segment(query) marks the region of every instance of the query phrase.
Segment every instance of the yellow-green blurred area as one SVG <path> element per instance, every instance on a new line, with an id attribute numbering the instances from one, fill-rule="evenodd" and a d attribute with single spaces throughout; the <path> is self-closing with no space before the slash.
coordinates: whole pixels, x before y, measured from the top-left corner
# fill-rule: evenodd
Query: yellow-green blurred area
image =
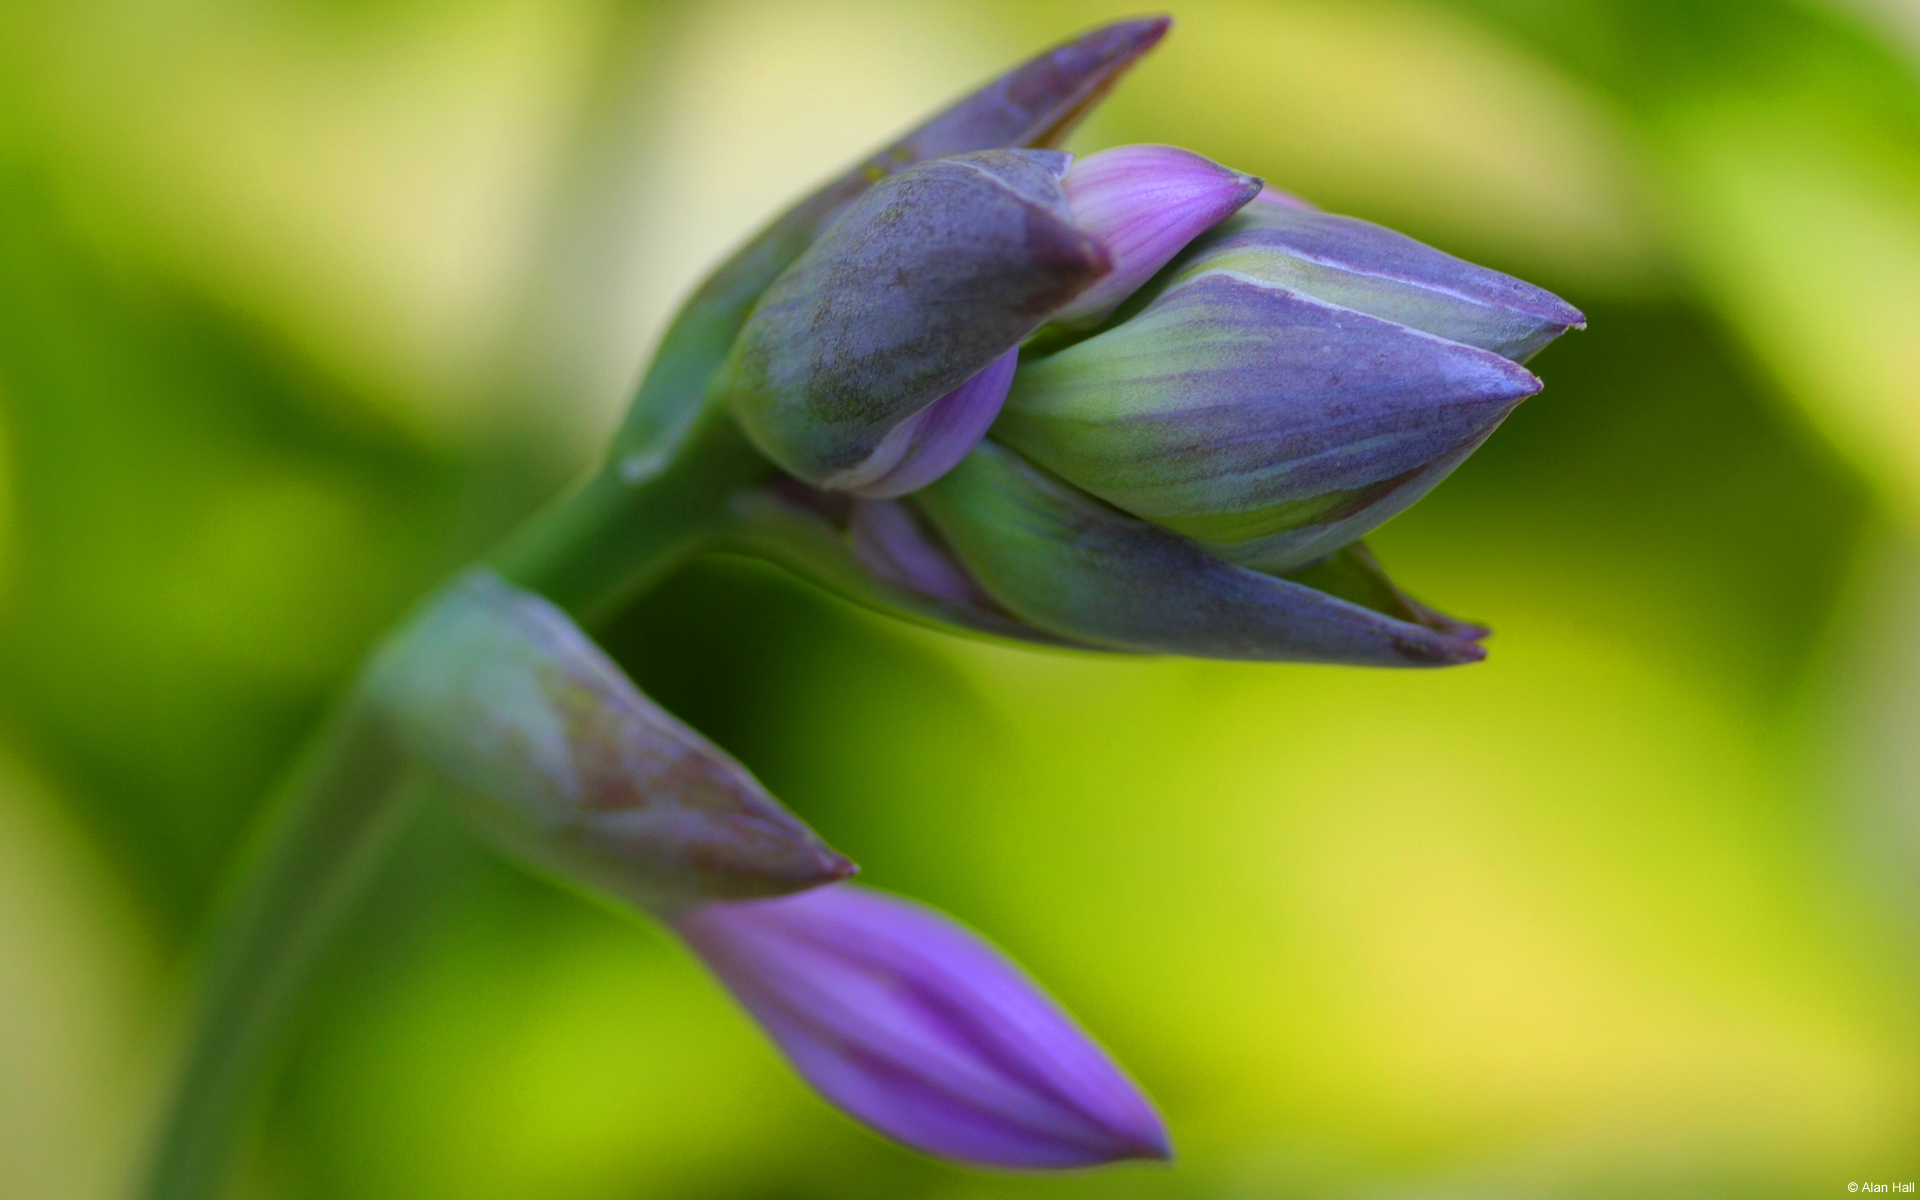
<path id="1" fill-rule="evenodd" d="M 520 875 L 433 812 L 412 832 L 304 1009 L 244 1182 L 257 1200 L 1361 1197 L 1823 1197 L 1920 1173 L 1920 7 L 1905 0 L 1191 0 L 1168 40 L 1074 142 L 1173 141 L 1565 294 L 1592 322 L 1535 361 L 1548 384 L 1453 480 L 1374 539 L 1381 557 L 1416 595 L 1497 628 L 1488 663 L 1433 674 L 1109 659 L 1007 649 L 888 625 L 748 562 L 703 562 L 601 634 L 647 690 L 739 756 L 877 883 L 941 904 L 1012 951 L 1114 1050 L 1165 1108 L 1181 1156 L 1176 1166 L 1016 1179 L 953 1170 L 888 1146 L 819 1103 L 668 936 Z M 613 423 L 661 322 L 708 264 L 798 192 L 932 108 L 1046 43 L 1127 11 L 1089 0 L 620 2 L 616 0 L 5 0 L 0 29 L 0 1198 L 62 1200 L 123 1195 L 190 984 L 197 936 L 266 787 L 381 626 L 579 472 Z"/>

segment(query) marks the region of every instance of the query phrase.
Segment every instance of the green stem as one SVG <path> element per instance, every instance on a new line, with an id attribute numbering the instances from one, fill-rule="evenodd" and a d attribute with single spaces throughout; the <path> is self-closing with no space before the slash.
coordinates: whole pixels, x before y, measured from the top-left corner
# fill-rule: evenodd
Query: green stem
<path id="1" fill-rule="evenodd" d="M 727 417 L 708 413 L 668 446 L 619 456 L 581 488 L 550 505 L 504 542 L 487 560 L 507 581 L 540 593 L 584 623 L 605 617 L 655 584 L 715 540 L 732 493 L 767 476 L 772 470 Z"/>
<path id="2" fill-rule="evenodd" d="M 284 1025 L 320 954 L 404 827 L 428 781 L 412 764 L 361 685 L 340 705 L 308 748 L 281 793 L 266 835 L 248 862 L 242 884 L 223 904 L 208 952 L 200 1000 L 183 1065 L 142 1195 L 145 1200 L 214 1200 L 225 1192 L 250 1110 Z M 728 497 L 767 474 L 767 466 L 725 418 L 708 416 L 656 455 L 630 454 L 535 516 L 492 555 L 489 564 L 509 581 L 541 593 L 583 621 L 606 616 L 712 542 L 725 519 Z"/>
<path id="3" fill-rule="evenodd" d="M 267 1056 L 309 973 L 317 951 L 360 892 L 411 814 L 420 783 L 382 724 L 356 689 L 312 741 L 281 792 L 265 837 L 252 854 L 240 888 L 230 896 L 211 944 L 186 1059 L 143 1193 L 147 1200 L 204 1200 L 221 1194 Z"/>

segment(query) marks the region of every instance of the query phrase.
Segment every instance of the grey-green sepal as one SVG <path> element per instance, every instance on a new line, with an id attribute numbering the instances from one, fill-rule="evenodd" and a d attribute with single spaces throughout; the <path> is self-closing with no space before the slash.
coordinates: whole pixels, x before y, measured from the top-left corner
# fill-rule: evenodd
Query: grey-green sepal
<path id="1" fill-rule="evenodd" d="M 1264 570 L 1281 571 L 1316 558 L 1361 535 L 1417 499 L 1541 385 L 1530 372 L 1499 355 L 1219 270 L 1178 281 L 1140 311 L 1092 338 L 1021 365 L 993 435 L 1050 471 L 1121 509 L 1221 549 L 1221 553 Z"/>
<path id="2" fill-rule="evenodd" d="M 1472 637 L 1385 614 L 1298 582 L 1277 578 L 1225 562 L 1185 537 L 1118 511 L 1026 462 L 1019 454 L 990 440 L 979 445 L 961 465 L 914 498 L 978 583 L 1000 604 L 1029 624 L 1081 643 L 1118 650 L 1232 660 L 1288 661 L 1393 666 L 1439 666 L 1475 661 L 1485 656 Z"/>
<path id="3" fill-rule="evenodd" d="M 1060 181 L 1069 157 L 1052 151 L 997 150 L 942 158 L 907 169 L 878 183 L 766 290 L 714 382 L 714 389 L 761 451 L 793 476 L 820 487 L 856 489 L 892 471 L 904 448 L 888 438 L 916 415 L 1002 357 L 1110 268 L 1106 248 L 1072 223 Z"/>
<path id="4" fill-rule="evenodd" d="M 662 913 L 712 901 L 787 894 L 846 877 L 855 869 L 773 799 L 742 766 L 646 698 L 607 656 L 556 607 L 477 568 L 438 594 L 381 648 L 372 670 L 370 695 L 410 752 L 440 775 L 478 826 L 509 854 L 575 884 Z"/>
<path id="5" fill-rule="evenodd" d="M 821 588 L 873 611 L 934 629 L 1046 645 L 1069 644 L 1067 640 L 1027 624 L 998 604 L 976 581 L 909 501 L 860 499 L 814 489 L 788 478 L 771 485 L 737 492 L 731 502 L 731 521 L 723 536 L 723 548 L 776 564 Z"/>
<path id="6" fill-rule="evenodd" d="M 1225 272 L 1289 290 L 1522 362 L 1571 328 L 1585 328 L 1585 316 L 1554 294 L 1505 274 L 1454 257 L 1397 232 L 1363 220 L 1260 198 L 1196 242 L 1168 280 L 1170 286 L 1209 272 Z"/>
<path id="7" fill-rule="evenodd" d="M 874 183 L 921 161 L 983 149 L 1056 146 L 1134 63 L 1161 41 L 1171 21 L 1155 17 L 1108 24 L 1055 46 L 990 81 L 827 182 L 760 231 L 710 275 L 674 317 L 612 447 L 613 462 L 630 475 L 647 475 L 670 457 L 703 404 L 706 386 L 765 288 Z"/>

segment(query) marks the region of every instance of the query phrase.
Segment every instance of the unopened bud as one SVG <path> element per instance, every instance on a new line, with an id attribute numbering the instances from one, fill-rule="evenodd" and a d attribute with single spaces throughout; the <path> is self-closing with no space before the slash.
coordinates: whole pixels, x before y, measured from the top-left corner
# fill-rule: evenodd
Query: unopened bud
<path id="1" fill-rule="evenodd" d="M 1281 573 L 1350 542 L 1417 499 L 1497 427 L 1514 406 L 1541 386 L 1530 372 L 1497 354 L 1425 333 L 1222 268 L 1184 276 L 1125 322 L 1022 368 L 994 435 L 1045 468 L 1127 512 L 1210 545 L 1227 558 Z"/>
<path id="2" fill-rule="evenodd" d="M 840 884 L 795 897 L 706 907 L 681 915 L 673 925 L 816 1089 L 856 1119 L 921 1152 L 976 1165 L 1020 1169 L 1082 1167 L 1131 1158 L 1169 1159 L 1167 1132 L 1149 1100 L 1096 1043 L 1018 968 L 982 939 L 931 909 L 871 890 Z"/>
<path id="3" fill-rule="evenodd" d="M 478 569 L 437 596 L 381 650 L 373 671 L 370 692 L 409 750 L 451 786 L 466 812 L 509 854 L 574 882 L 662 913 L 717 899 L 779 895 L 851 875 L 854 867 L 775 801 L 743 767 L 645 697 L 608 657 L 557 608 Z"/>
<path id="4" fill-rule="evenodd" d="M 770 286 L 738 338 L 714 386 L 759 449 L 792 475 L 817 486 L 895 494 L 902 477 L 934 473 L 913 461 L 916 450 L 951 460 L 954 441 L 915 423 L 924 411 L 1001 360 L 1045 320 L 1109 269 L 1108 254 L 1097 241 L 1073 225 L 1059 180 L 1069 157 L 1056 152 L 1007 150 L 953 156 L 910 167 L 877 184 Z M 947 418 L 960 429 L 985 428 L 1004 393 L 988 379 Z"/>
<path id="5" fill-rule="evenodd" d="M 1068 327 L 1096 324 L 1179 253 L 1189 242 L 1242 207 L 1261 190 L 1262 180 L 1224 167 L 1190 151 L 1165 145 L 1132 145 L 1100 152 L 1073 163 L 1063 181 L 1074 223 L 1100 240 L 1112 256 L 1113 270 L 1055 315 L 1055 323 Z"/>

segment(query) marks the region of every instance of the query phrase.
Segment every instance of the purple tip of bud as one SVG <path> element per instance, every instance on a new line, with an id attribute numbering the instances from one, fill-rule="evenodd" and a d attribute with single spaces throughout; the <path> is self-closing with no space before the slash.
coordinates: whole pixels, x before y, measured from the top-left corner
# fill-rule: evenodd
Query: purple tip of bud
<path id="1" fill-rule="evenodd" d="M 1276 188 L 1269 184 L 1264 186 L 1255 198 L 1255 202 L 1272 204 L 1287 208 L 1309 211 L 1318 211 L 1317 207 L 1301 198 Z"/>
<path id="2" fill-rule="evenodd" d="M 1017 345 L 960 385 L 893 429 L 863 465 L 827 482 L 827 487 L 871 498 L 890 498 L 905 495 L 932 483 L 958 464 L 988 431 L 1004 405 L 1015 374 L 1019 352 Z"/>
<path id="3" fill-rule="evenodd" d="M 1171 1158 L 1165 1126 L 1149 1101 L 1103 1050 L 1021 971 L 985 941 L 934 911 L 902 899 L 842 884 L 781 900 L 706 906 L 675 917 L 673 925 L 821 1094 L 855 1118 L 923 1153 L 982 1166 L 1022 1169 L 1076 1168 L 1131 1158 Z"/>
<path id="4" fill-rule="evenodd" d="M 1096 323 L 1151 277 L 1193 239 L 1226 218 L 1262 192 L 1262 180 L 1226 168 L 1188 150 L 1162 145 L 1135 145 L 1100 152 L 1075 163 L 1062 180 L 1075 224 L 1101 241 L 1112 256 L 1113 270 L 1056 314 L 1055 319 L 1070 326 Z"/>

